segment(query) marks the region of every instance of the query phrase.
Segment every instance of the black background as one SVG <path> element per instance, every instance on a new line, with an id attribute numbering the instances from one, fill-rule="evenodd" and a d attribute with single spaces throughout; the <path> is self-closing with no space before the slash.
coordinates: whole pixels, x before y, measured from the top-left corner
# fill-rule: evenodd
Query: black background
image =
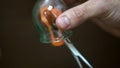
<path id="1" fill-rule="evenodd" d="M 34 5 L 36 0 L 1 0 L 0 3 L 0 44 L 0 48 L 2 48 L 2 56 L 0 59 L 0 68 L 78 68 L 78 66 L 75 61 L 70 52 L 67 48 L 66 46 L 58 47 L 54 47 L 50 45 L 42 45 L 39 41 L 39 33 L 32 21 L 32 9 Z M 108 33 L 104 31 L 90 21 L 87 21 L 87 22 L 81 25 L 77 28 L 73 30 L 74 32 L 73 36 L 71 38 L 72 41 L 80 52 L 86 57 L 93 66 L 95 68 L 119 68 L 120 62 L 119 50 L 120 48 L 120 39 L 111 35 Z"/>

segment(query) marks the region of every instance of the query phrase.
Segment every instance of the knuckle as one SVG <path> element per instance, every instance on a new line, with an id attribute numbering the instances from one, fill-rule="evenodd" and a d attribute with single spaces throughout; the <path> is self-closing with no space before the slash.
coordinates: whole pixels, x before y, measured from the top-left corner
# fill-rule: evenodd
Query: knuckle
<path id="1" fill-rule="evenodd" d="M 85 12 L 86 14 L 86 9 L 84 8 L 85 9 L 76 7 L 72 10 L 74 16 L 77 18 L 84 18 Z"/>

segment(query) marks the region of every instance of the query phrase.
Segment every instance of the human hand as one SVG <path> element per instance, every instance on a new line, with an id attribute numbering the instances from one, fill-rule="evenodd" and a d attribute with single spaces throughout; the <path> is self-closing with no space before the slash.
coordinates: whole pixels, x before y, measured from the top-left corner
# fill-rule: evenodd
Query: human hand
<path id="1" fill-rule="evenodd" d="M 86 1 L 86 2 L 82 4 L 67 10 L 67 11 L 64 12 L 57 18 L 56 23 L 57 26 L 65 30 L 70 29 L 76 27 L 84 22 L 85 20 L 90 19 L 91 19 L 97 23 L 95 24 L 97 24 L 108 32 L 110 32 L 115 35 L 120 37 L 120 0 L 90 0 Z"/>

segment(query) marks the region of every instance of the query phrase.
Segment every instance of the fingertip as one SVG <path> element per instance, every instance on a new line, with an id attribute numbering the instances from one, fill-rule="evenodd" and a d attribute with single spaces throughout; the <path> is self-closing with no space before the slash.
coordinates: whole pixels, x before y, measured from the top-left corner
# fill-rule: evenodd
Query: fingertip
<path id="1" fill-rule="evenodd" d="M 61 15 L 63 16 L 58 17 L 56 21 L 56 24 L 58 28 L 65 29 L 65 30 L 70 28 L 70 21 L 68 17 L 65 15 Z"/>

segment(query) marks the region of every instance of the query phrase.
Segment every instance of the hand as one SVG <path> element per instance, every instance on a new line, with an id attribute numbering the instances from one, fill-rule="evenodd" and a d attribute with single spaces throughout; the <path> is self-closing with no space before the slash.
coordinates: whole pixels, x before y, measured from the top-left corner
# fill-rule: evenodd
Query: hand
<path id="1" fill-rule="evenodd" d="M 120 37 L 120 0 L 90 0 L 88 1 L 87 1 L 84 3 L 70 9 L 69 9 L 61 14 L 57 19 L 56 21 L 56 25 L 61 28 L 65 30 L 70 29 L 76 27 L 84 22 L 85 20 L 90 19 L 96 22 L 96 24 L 103 28 L 104 29 L 108 32 L 110 32 L 115 35 Z"/>

